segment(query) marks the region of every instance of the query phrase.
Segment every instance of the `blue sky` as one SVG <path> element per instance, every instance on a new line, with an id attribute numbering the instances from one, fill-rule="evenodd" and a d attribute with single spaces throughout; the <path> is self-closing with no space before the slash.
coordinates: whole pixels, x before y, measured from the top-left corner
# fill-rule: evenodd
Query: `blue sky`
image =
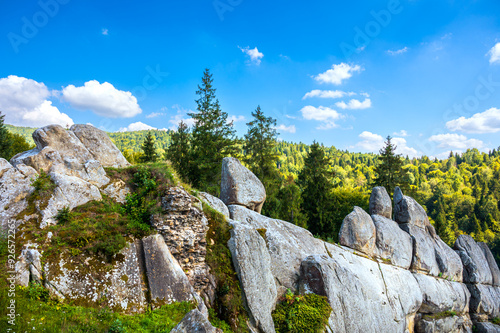
<path id="1" fill-rule="evenodd" d="M 37 127 L 49 124 L 91 123 L 108 131 L 153 128 L 175 128 L 179 119 L 188 119 L 187 112 L 196 109 L 195 93 L 205 67 L 210 68 L 222 107 L 230 116 L 240 136 L 244 134 L 252 111 L 260 104 L 264 113 L 277 119 L 281 140 L 310 143 L 314 140 L 351 151 L 378 152 L 387 134 L 393 136 L 400 153 L 412 156 L 423 155 L 445 157 L 450 150 L 461 152 L 473 147 L 486 151 L 500 146 L 500 3 L 494 0 L 460 1 L 315 1 L 308 5 L 302 1 L 217 0 L 213 1 L 136 1 L 22 0 L 0 3 L 0 109 L 6 116 L 6 123 Z"/>

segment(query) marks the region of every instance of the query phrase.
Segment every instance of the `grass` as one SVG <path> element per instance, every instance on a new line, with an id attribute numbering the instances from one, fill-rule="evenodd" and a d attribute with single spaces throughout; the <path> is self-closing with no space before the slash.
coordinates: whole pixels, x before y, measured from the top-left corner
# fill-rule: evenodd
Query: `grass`
<path id="1" fill-rule="evenodd" d="M 494 317 L 491 321 L 492 323 L 496 325 L 500 325 L 500 318 L 498 317 Z"/>
<path id="2" fill-rule="evenodd" d="M 430 315 L 425 315 L 424 318 L 426 319 L 437 320 L 442 319 L 448 317 L 456 316 L 458 314 L 454 311 L 448 311 L 450 310 Z"/>

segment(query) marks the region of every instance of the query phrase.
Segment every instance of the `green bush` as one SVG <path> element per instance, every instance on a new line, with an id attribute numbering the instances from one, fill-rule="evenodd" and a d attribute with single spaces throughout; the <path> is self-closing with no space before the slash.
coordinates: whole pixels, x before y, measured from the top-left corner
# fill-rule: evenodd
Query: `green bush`
<path id="1" fill-rule="evenodd" d="M 289 289 L 284 298 L 276 307 L 272 315 L 277 333 L 317 333 L 324 332 L 332 309 L 329 304 L 326 297 L 313 294 L 307 294 L 302 296 L 294 295 Z"/>

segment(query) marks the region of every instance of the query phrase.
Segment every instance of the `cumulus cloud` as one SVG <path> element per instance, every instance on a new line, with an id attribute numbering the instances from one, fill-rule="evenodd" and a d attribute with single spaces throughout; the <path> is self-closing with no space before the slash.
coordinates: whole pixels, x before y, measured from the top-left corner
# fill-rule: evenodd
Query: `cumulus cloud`
<path id="1" fill-rule="evenodd" d="M 449 133 L 445 134 L 434 135 L 429 138 L 429 141 L 437 143 L 439 148 L 454 149 L 459 149 L 464 150 L 470 148 L 476 148 L 480 149 L 483 148 L 484 144 L 481 140 L 473 139 L 468 139 L 465 135 L 453 134 Z"/>
<path id="2" fill-rule="evenodd" d="M 151 119 L 149 118 L 154 118 L 162 116 L 166 115 L 164 114 L 166 113 L 158 112 L 153 112 L 151 113 L 147 115 L 146 114 L 146 118 Z"/>
<path id="3" fill-rule="evenodd" d="M 321 83 L 330 83 L 336 85 L 340 85 L 343 81 L 348 79 L 352 77 L 353 73 L 362 71 L 362 68 L 358 65 L 351 66 L 351 65 L 344 63 L 340 63 L 342 64 L 333 65 L 332 68 L 323 73 L 321 73 L 315 77 L 314 76 L 315 80 Z"/>
<path id="4" fill-rule="evenodd" d="M 398 132 L 394 132 L 393 135 L 402 137 L 406 137 L 409 136 L 409 135 L 406 130 L 402 130 Z"/>
<path id="5" fill-rule="evenodd" d="M 276 129 L 279 131 L 292 133 L 296 133 L 296 129 L 295 125 L 291 125 L 287 126 L 283 124 L 281 124 L 276 127 Z"/>
<path id="6" fill-rule="evenodd" d="M 264 54 L 258 51 L 257 47 L 256 46 L 253 50 L 248 47 L 243 48 L 238 46 L 238 48 L 250 58 L 250 62 L 256 64 L 254 65 L 259 65 L 261 64 L 261 60 L 264 56 Z"/>
<path id="7" fill-rule="evenodd" d="M 404 47 L 404 48 L 397 50 L 387 50 L 387 52 L 388 54 L 393 56 L 400 55 L 407 52 L 408 51 L 408 47 Z"/>
<path id="8" fill-rule="evenodd" d="M 134 122 L 136 123 L 132 123 L 128 126 L 123 128 L 120 128 L 119 132 L 137 131 L 150 130 L 156 130 L 156 128 L 148 125 L 144 123 L 140 122 Z"/>
<path id="9" fill-rule="evenodd" d="M 453 131 L 461 131 L 467 133 L 495 133 L 500 131 L 500 109 L 495 108 L 491 108 L 481 113 L 475 113 L 472 117 L 468 118 L 462 117 L 447 122 L 446 125 L 447 128 Z"/>
<path id="10" fill-rule="evenodd" d="M 363 109 L 370 108 L 371 106 L 371 101 L 368 97 L 362 102 L 356 99 L 351 99 L 347 104 L 343 101 L 339 102 L 336 103 L 336 106 L 342 109 Z"/>
<path id="11" fill-rule="evenodd" d="M 186 109 L 177 104 L 172 106 L 172 109 L 176 109 L 177 111 L 176 115 L 172 116 L 169 121 L 169 123 L 173 125 L 169 128 L 176 131 L 181 121 L 182 121 L 189 127 L 193 126 L 195 123 L 194 119 L 186 115 L 189 113 L 191 113 L 194 111 Z"/>
<path id="12" fill-rule="evenodd" d="M 232 115 L 227 118 L 227 123 L 234 122 L 232 123 L 242 122 L 240 121 L 245 121 L 246 119 L 245 117 L 241 115 L 240 116 L 236 116 Z"/>
<path id="13" fill-rule="evenodd" d="M 491 63 L 489 64 L 500 63 L 500 42 L 490 49 L 490 50 L 487 55 L 490 56 L 489 62 Z"/>
<path id="14" fill-rule="evenodd" d="M 369 132 L 370 131 L 363 131 L 358 137 L 362 140 L 357 143 L 354 147 L 365 151 L 378 153 L 381 148 L 383 148 L 385 140 L 381 135 Z M 409 156 L 410 158 L 418 156 L 417 150 L 411 147 L 408 147 L 405 139 L 396 137 L 392 139 L 392 143 L 396 145 L 396 153 L 405 156 Z"/>
<path id="15" fill-rule="evenodd" d="M 304 106 L 300 111 L 304 119 L 322 121 L 323 123 L 316 129 L 329 129 L 334 128 L 339 126 L 334 122 L 337 120 L 343 118 L 343 116 L 335 110 L 327 107 L 321 106 L 317 107 L 311 106 Z"/>
<path id="16" fill-rule="evenodd" d="M 321 98 L 330 98 L 334 99 L 341 98 L 345 96 L 351 96 L 356 94 L 353 92 L 347 92 L 336 90 L 320 90 L 316 89 L 306 93 L 302 99 L 304 100 L 308 98 L 312 98 L 316 97 Z"/>
<path id="17" fill-rule="evenodd" d="M 12 75 L 5 78 L 0 78 L 0 110 L 5 116 L 5 122 L 11 124 L 19 126 L 41 127 L 51 124 L 57 124 L 65 126 L 74 124 L 73 120 L 65 113 L 61 113 L 57 107 L 53 106 L 51 101 L 48 99 L 52 94 L 44 83 L 40 83 L 31 79 Z"/>
<path id="18" fill-rule="evenodd" d="M 84 86 L 76 87 L 72 84 L 62 89 L 62 99 L 70 103 L 75 108 L 83 110 L 90 110 L 96 114 L 104 117 L 113 118 L 128 118 L 133 117 L 141 113 L 142 111 L 138 104 L 136 97 L 133 96 L 131 92 L 118 90 L 112 84 L 105 82 L 101 84 L 97 80 L 92 80 L 85 83 Z"/>

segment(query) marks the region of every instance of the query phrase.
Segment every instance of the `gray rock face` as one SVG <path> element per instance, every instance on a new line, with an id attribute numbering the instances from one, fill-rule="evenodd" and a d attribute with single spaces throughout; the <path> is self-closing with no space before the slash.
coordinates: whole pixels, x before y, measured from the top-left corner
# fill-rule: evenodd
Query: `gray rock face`
<path id="1" fill-rule="evenodd" d="M 421 228 L 426 229 L 430 224 L 429 220 L 425 211 L 421 205 L 416 202 L 412 197 L 404 196 L 399 187 L 396 187 L 394 194 L 394 220 L 399 223 L 405 223 L 417 226 Z"/>
<path id="2" fill-rule="evenodd" d="M 230 219 L 229 211 L 226 205 L 220 199 L 213 196 L 205 192 L 199 192 L 199 197 L 204 201 L 211 207 L 222 214 L 228 219 Z"/>
<path id="3" fill-rule="evenodd" d="M 26 198 L 34 189 L 31 185 L 32 179 L 35 179 L 38 175 L 36 171 L 32 168 L 24 165 L 20 165 L 14 167 L 4 159 L 0 158 L 0 230 L 4 230 L 7 229 L 10 222 L 14 223 L 16 227 L 19 226 L 20 222 L 13 222 L 18 214 L 24 210 L 27 206 Z"/>
<path id="4" fill-rule="evenodd" d="M 465 283 L 473 283 L 492 284 L 492 274 L 486 258 L 482 249 L 474 240 L 470 235 L 460 235 L 457 239 L 454 246 L 455 250 L 457 250 L 463 263 L 464 269 L 463 277 Z"/>
<path id="5" fill-rule="evenodd" d="M 343 245 L 364 253 L 372 257 L 375 247 L 376 233 L 375 226 L 371 218 L 364 210 L 359 207 L 354 207 L 354 211 L 344 218 L 339 234 L 339 243 Z"/>
<path id="6" fill-rule="evenodd" d="M 100 162 L 103 167 L 123 168 L 131 165 L 125 158 L 120 151 L 105 132 L 91 125 L 75 124 L 70 129 L 83 144 L 92 155 L 94 159 Z"/>
<path id="7" fill-rule="evenodd" d="M 405 231 L 410 234 L 413 240 L 413 256 L 411 268 L 414 270 L 435 276 L 439 276 L 461 282 L 462 278 L 463 267 L 459 256 L 438 237 L 434 238 L 425 230 L 417 226 L 410 224 L 401 224 L 400 227 Z"/>
<path id="8" fill-rule="evenodd" d="M 370 198 L 369 203 L 369 211 L 370 215 L 379 215 L 389 219 L 393 218 L 392 217 L 392 203 L 390 198 L 385 187 L 379 186 L 373 188 Z"/>
<path id="9" fill-rule="evenodd" d="M 144 254 L 149 287 L 152 301 L 169 303 L 178 302 L 189 301 L 193 300 L 193 289 L 187 277 L 178 263 L 171 254 L 162 236 L 157 234 L 143 239 Z"/>
<path id="10" fill-rule="evenodd" d="M 500 317 L 500 287 L 490 286 L 482 284 L 466 284 L 471 294 L 470 309 L 471 316 L 474 315 L 479 318 L 483 317 L 483 319 L 492 319 L 496 317 Z"/>
<path id="11" fill-rule="evenodd" d="M 329 249 L 332 256 L 314 255 L 305 258 L 301 266 L 300 290 L 304 292 L 311 292 L 326 296 L 330 304 L 334 308 L 329 319 L 329 327 L 332 332 L 404 332 L 408 330 L 412 331 L 414 317 L 422 302 L 422 295 L 416 281 L 409 272 L 395 267 L 377 263 L 370 260 L 353 255 L 332 245 Z M 404 294 L 397 291 L 405 290 Z"/>
<path id="12" fill-rule="evenodd" d="M 169 189 L 165 197 L 162 198 L 162 207 L 165 211 L 170 212 L 181 212 L 190 211 L 192 202 L 191 197 L 182 187 L 175 187 Z"/>
<path id="13" fill-rule="evenodd" d="M 116 180 L 111 183 L 104 188 L 103 193 L 114 199 L 116 202 L 121 203 L 126 203 L 126 196 L 131 193 L 131 191 L 124 181 L 120 180 Z"/>
<path id="14" fill-rule="evenodd" d="M 481 248 L 489 266 L 492 276 L 492 285 L 496 286 L 500 286 L 500 270 L 489 247 L 483 242 L 477 242 L 478 246 Z"/>
<path id="15" fill-rule="evenodd" d="M 231 205 L 228 207 L 232 219 L 255 229 L 266 229 L 267 246 L 271 260 L 271 271 L 278 284 L 278 297 L 285 293 L 287 288 L 293 291 L 297 290 L 300 266 L 303 259 L 311 254 L 323 254 L 327 255 L 326 247 L 324 242 L 315 238 L 309 231 L 287 222 L 273 219 L 263 216 L 242 206 L 236 205 Z"/>
<path id="16" fill-rule="evenodd" d="M 500 333 L 500 326 L 496 325 L 492 323 L 486 322 L 477 322 L 476 324 L 475 322 L 476 332 L 479 333 Z"/>
<path id="17" fill-rule="evenodd" d="M 230 157 L 224 158 L 222 163 L 221 194 L 220 198 L 227 206 L 232 205 L 241 205 L 260 213 L 266 197 L 265 188 L 261 182 L 252 172 L 242 165 L 238 159 Z"/>
<path id="18" fill-rule="evenodd" d="M 223 331 L 214 327 L 213 327 L 206 317 L 198 310 L 194 309 L 187 314 L 181 321 L 177 326 L 172 329 L 171 333 L 218 333 Z"/>
<path id="19" fill-rule="evenodd" d="M 252 318 L 254 326 L 259 328 L 263 333 L 275 332 L 273 320 L 271 315 L 277 296 L 277 292 L 273 276 L 271 270 L 271 259 L 264 239 L 255 229 L 237 222 L 232 223 L 231 238 L 228 245 L 232 255 L 233 263 L 236 269 L 246 300 L 247 305 Z"/>
<path id="20" fill-rule="evenodd" d="M 27 247 L 22 250 L 15 264 L 16 278 L 16 284 L 22 286 L 28 286 L 31 281 L 41 283 L 42 277 L 41 255 L 38 250 Z"/>
<path id="21" fill-rule="evenodd" d="M 413 247 L 411 238 L 409 234 L 402 230 L 396 222 L 379 215 L 372 215 L 372 219 L 376 230 L 376 245 L 374 253 L 378 257 L 390 262 L 392 265 L 407 269 L 410 267 L 412 260 Z"/>
<path id="22" fill-rule="evenodd" d="M 440 333 L 444 332 L 453 333 L 472 333 L 472 322 L 468 315 L 461 315 L 459 316 L 450 316 L 438 319 L 433 319 L 426 317 L 418 321 L 415 326 L 415 333 Z"/>
<path id="23" fill-rule="evenodd" d="M 423 302 L 419 312 L 425 314 L 436 314 L 448 311 L 454 311 L 459 314 L 468 313 L 469 309 L 470 293 L 466 285 L 458 282 L 454 282 L 436 278 L 426 275 L 415 273 L 413 274 L 423 294 Z"/>

